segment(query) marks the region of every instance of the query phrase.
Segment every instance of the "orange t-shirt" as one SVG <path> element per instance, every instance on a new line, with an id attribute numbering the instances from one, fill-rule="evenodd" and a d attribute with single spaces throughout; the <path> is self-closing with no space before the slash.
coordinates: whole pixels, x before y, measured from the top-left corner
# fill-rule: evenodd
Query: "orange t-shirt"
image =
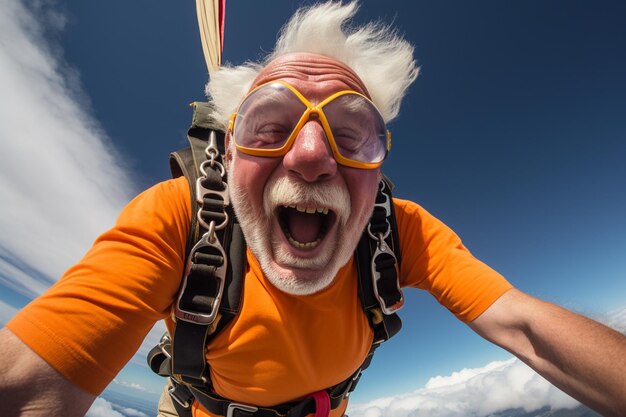
<path id="1" fill-rule="evenodd" d="M 170 309 L 176 295 L 183 269 L 185 245 L 191 216 L 189 189 L 185 178 L 162 182 L 141 194 L 124 209 L 114 227 L 99 237 L 85 257 L 44 294 L 24 308 L 7 326 L 38 354 L 74 384 L 94 394 L 100 393 L 132 356 L 155 321 L 165 318 L 169 321 Z M 352 260 L 342 268 L 333 284 L 317 294 L 306 296 L 292 296 L 277 290 L 265 278 L 255 257 L 248 251 L 242 311 L 208 346 L 207 353 L 213 384 L 217 393 L 236 402 L 267 406 L 294 400 L 341 382 L 360 366 L 371 345 L 372 333 L 358 299 L 356 265 Z M 395 199 L 395 208 L 403 257 L 400 273 L 402 286 L 426 289 L 460 319 L 467 322 L 476 318 L 511 286 L 504 278 L 472 256 L 453 232 L 415 203 Z M 194 405 L 194 416 L 211 415 Z M 346 407 L 345 403 L 330 415 L 341 416 Z"/>

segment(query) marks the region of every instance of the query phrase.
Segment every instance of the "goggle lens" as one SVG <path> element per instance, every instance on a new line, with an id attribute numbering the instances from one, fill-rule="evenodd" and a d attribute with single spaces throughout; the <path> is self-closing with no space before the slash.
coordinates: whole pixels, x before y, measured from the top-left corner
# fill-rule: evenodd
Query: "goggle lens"
<path id="1" fill-rule="evenodd" d="M 245 152 L 257 155 L 277 156 L 286 154 L 291 146 L 299 129 L 307 122 L 311 114 L 317 112 L 333 152 L 350 161 L 357 162 L 349 164 L 360 167 L 359 163 L 372 164 L 379 164 L 386 158 L 388 142 L 386 126 L 382 117 L 374 105 L 366 98 L 355 92 L 345 91 L 336 93 L 315 107 L 285 84 L 274 82 L 256 89 L 245 98 L 234 117 L 233 138 L 237 146 Z M 334 155 L 338 162 L 342 163 L 341 159 Z"/>
<path id="2" fill-rule="evenodd" d="M 364 97 L 354 94 L 345 94 L 334 99 L 324 106 L 323 110 L 340 154 L 349 159 L 362 162 L 373 163 L 383 162 L 387 153 L 387 136 L 386 126 L 382 117 L 372 103 Z"/>

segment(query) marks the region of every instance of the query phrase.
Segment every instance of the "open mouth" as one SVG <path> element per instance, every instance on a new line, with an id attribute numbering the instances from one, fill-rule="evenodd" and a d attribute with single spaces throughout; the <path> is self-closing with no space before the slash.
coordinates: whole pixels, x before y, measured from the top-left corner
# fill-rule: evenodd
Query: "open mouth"
<path id="1" fill-rule="evenodd" d="M 278 220 L 282 230 L 289 243 L 294 247 L 301 250 L 311 250 L 317 247 L 326 235 L 336 216 L 333 211 L 326 207 L 311 207 L 300 205 L 290 205 L 278 207 Z"/>

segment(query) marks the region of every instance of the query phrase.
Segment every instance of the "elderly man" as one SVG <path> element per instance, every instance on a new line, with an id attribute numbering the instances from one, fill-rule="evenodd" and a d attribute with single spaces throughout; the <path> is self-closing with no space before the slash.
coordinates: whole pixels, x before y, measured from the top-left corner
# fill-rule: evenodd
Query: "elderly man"
<path id="1" fill-rule="evenodd" d="M 283 31 L 275 50 L 263 63 L 220 70 L 207 87 L 215 108 L 213 116 L 227 130 L 227 166 L 231 199 L 249 248 L 241 312 L 206 347 L 211 380 L 206 389 L 237 404 L 234 414 L 257 415 L 255 410 L 316 397 L 316 415 L 342 416 L 348 403 L 346 398 L 332 410 L 321 410 L 318 394 L 348 378 L 362 364 L 372 345 L 372 329 L 359 304 L 354 249 L 371 215 L 389 139 L 384 123 L 398 115 L 400 99 L 417 74 L 411 47 L 388 27 L 372 25 L 348 32 L 344 26 L 357 10 L 355 4 L 327 3 L 298 12 Z M 170 331 L 174 328 L 169 316 L 183 273 L 191 206 L 188 185 L 183 178 L 164 182 L 141 194 L 123 210 L 115 227 L 101 236 L 87 255 L 50 290 L 27 307 L 2 330 L 2 378 L 0 388 L 3 415 L 81 415 L 130 358 L 154 322 L 167 317 Z M 624 415 L 626 408 L 626 341 L 624 336 L 597 323 L 513 289 L 504 278 L 474 258 L 451 230 L 413 202 L 394 200 L 400 247 L 403 257 L 399 278 L 401 286 L 424 289 L 482 336 L 515 354 L 561 389 L 605 415 Z M 214 415 L 196 402 L 191 409 L 195 416 Z"/>

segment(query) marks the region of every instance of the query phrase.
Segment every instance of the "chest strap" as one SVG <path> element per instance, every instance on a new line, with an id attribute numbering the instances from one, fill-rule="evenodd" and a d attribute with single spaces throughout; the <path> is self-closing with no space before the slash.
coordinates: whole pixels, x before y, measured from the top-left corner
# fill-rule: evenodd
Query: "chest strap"
<path id="1" fill-rule="evenodd" d="M 207 391 L 206 385 L 197 386 L 171 378 L 172 387 L 168 390 L 180 417 L 191 417 L 191 406 L 194 399 L 198 401 L 203 407 L 213 414 L 229 417 L 303 417 L 316 412 L 316 401 L 314 397 L 309 397 L 299 401 L 285 403 L 271 407 L 261 407 L 235 402 L 220 396 L 211 391 Z M 339 407 L 355 388 L 364 370 L 370 365 L 375 351 L 381 344 L 373 344 L 362 365 L 350 376 L 339 384 L 324 390 L 330 399 L 330 409 L 334 410 Z"/>

